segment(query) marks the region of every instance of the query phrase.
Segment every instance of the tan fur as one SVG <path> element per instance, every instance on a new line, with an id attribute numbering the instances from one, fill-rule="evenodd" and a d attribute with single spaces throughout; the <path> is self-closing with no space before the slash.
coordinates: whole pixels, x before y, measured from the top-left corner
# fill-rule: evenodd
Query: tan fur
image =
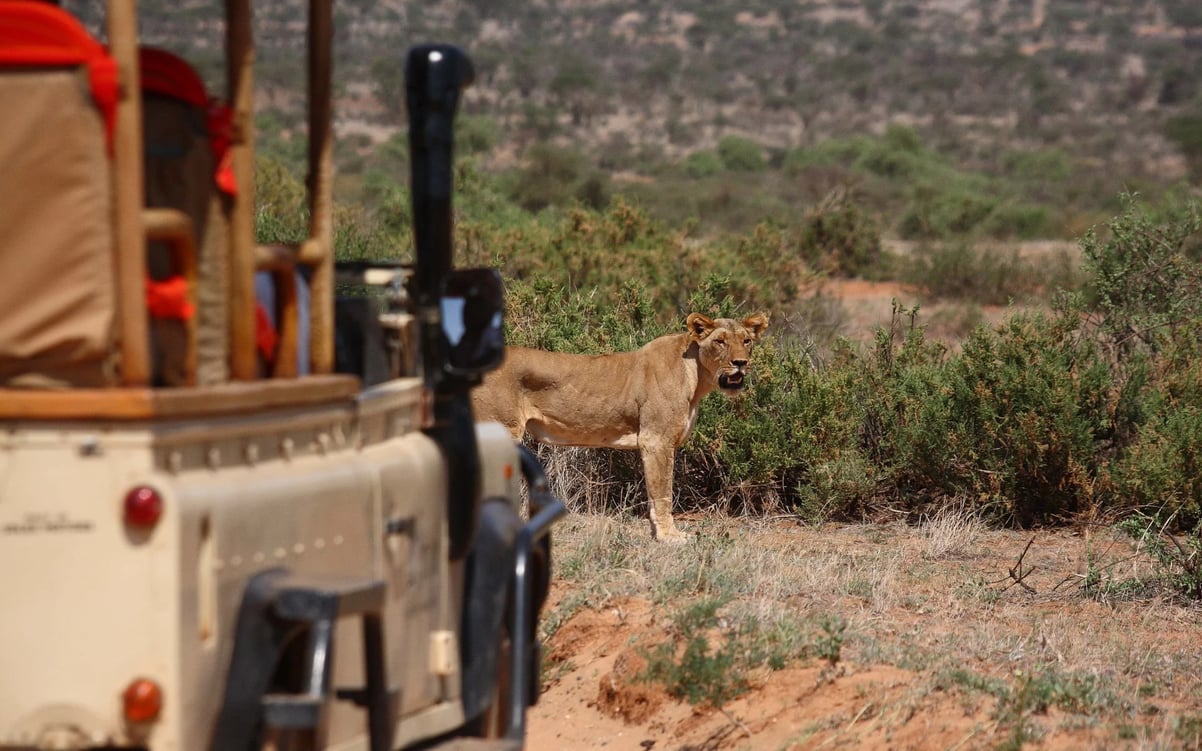
<path id="1" fill-rule="evenodd" d="M 701 399 L 716 388 L 732 395 L 743 386 L 751 349 L 769 323 L 767 315 L 756 314 L 739 321 L 723 318 L 715 320 L 694 312 L 687 317 L 686 332 L 659 337 L 637 351 L 598 355 L 575 355 L 515 347 L 507 348 L 505 362 L 472 393 L 477 420 L 498 420 L 519 440 L 526 431 L 537 441 L 553 445 L 634 449 L 641 451 L 649 500 L 649 518 L 655 539 L 683 540 L 671 514 L 674 454 L 691 433 Z"/>

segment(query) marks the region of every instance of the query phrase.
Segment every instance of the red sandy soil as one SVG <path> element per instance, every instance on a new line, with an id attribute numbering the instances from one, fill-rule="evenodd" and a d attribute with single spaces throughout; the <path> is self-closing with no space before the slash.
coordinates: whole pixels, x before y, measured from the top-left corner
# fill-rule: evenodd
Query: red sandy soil
<path id="1" fill-rule="evenodd" d="M 1081 529 L 1019 532 L 981 530 L 968 554 L 935 561 L 924 555 L 921 531 L 903 524 L 813 527 L 784 519 L 754 522 L 753 545 L 786 550 L 790 565 L 807 566 L 807 556 L 887 557 L 898 569 L 884 596 L 842 591 L 837 581 L 787 598 L 801 617 L 816 610 L 851 614 L 849 633 L 838 665 L 808 657 L 777 671 L 761 670 L 748 693 L 719 708 L 695 707 L 638 678 L 645 665 L 646 646 L 667 640 L 668 618 L 651 594 L 617 595 L 577 610 L 546 642 L 543 697 L 529 712 L 528 751 L 759 749 L 994 749 L 998 748 L 1087 749 L 1199 748 L 1202 725 L 1202 634 L 1197 607 L 1162 601 L 1100 602 L 1081 593 L 1080 577 L 1088 561 L 1119 560 L 1130 556 L 1130 544 L 1106 529 L 1091 535 Z M 1072 713 L 1056 705 L 1024 709 L 1018 721 L 993 694 L 938 677 L 958 669 L 1013 688 L 1026 670 L 1092 675 L 1111 699 Z M 548 612 L 582 585 L 555 578 Z M 741 524 L 738 520 L 701 520 L 700 533 Z M 1021 560 L 1020 585 L 1009 574 Z M 965 596 L 966 587 L 980 587 L 979 593 Z"/>

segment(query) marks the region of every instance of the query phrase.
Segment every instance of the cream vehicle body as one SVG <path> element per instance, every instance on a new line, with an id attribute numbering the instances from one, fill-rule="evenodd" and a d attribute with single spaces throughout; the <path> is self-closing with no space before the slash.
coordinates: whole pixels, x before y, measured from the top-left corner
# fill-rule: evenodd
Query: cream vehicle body
<path id="1" fill-rule="evenodd" d="M 230 0 L 212 9 L 226 30 L 226 107 L 207 101 L 195 75 L 164 51 L 141 50 L 134 0 L 109 1 L 103 28 L 89 32 L 65 9 L 32 0 L 0 0 L 0 173 L 0 454 L 0 749 L 134 748 L 164 750 L 286 748 L 521 747 L 526 706 L 537 697 L 536 619 L 547 588 L 551 523 L 564 507 L 547 493 L 538 464 L 498 425 L 473 422 L 467 392 L 501 357 L 499 281 L 492 270 L 453 271 L 451 260 L 451 125 L 461 88 L 471 80 L 471 63 L 455 48 L 427 45 L 398 60 L 408 73 L 416 256 L 413 265 L 336 265 L 332 253 L 331 3 L 310 0 L 308 23 L 310 233 L 294 247 L 255 244 L 251 0 Z M 334 299 L 335 280 L 378 286 L 388 306 Z M 533 518 L 526 523 L 517 514 L 522 477 L 528 480 Z M 208 126 L 207 138 L 190 141 L 196 127 L 174 127 L 181 112 Z M 496 312 L 481 325 L 464 322 L 469 304 Z M 468 356 L 457 345 L 471 338 L 493 343 Z M 268 282 L 269 302 L 256 293 L 256 279 Z"/>

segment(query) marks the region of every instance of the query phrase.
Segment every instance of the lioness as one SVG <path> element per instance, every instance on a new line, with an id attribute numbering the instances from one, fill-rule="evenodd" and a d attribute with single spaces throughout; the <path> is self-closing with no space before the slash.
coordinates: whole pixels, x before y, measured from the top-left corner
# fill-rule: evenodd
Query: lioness
<path id="1" fill-rule="evenodd" d="M 525 431 L 538 441 L 552 445 L 636 449 L 641 452 L 649 501 L 649 518 L 654 539 L 680 541 L 685 539 L 672 518 L 674 451 L 685 442 L 694 425 L 701 399 L 716 388 L 731 396 L 744 386 L 750 351 L 768 324 L 768 315 L 756 314 L 739 321 L 693 313 L 687 317 L 685 333 L 660 336 L 636 351 L 599 355 L 565 354 L 518 347 L 507 348 L 504 362 L 472 393 L 476 419 L 500 421 L 519 441 Z"/>

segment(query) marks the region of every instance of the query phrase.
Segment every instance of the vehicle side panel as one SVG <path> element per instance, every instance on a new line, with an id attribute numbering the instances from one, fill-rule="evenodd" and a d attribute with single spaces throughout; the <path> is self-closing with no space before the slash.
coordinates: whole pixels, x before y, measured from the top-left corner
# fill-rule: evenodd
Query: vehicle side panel
<path id="1" fill-rule="evenodd" d="M 371 389 L 355 402 L 251 416 L 156 424 L 8 425 L 0 437 L 0 572 L 0 601 L 11 616 L 0 621 L 0 668 L 15 680 L 0 681 L 0 748 L 21 744 L 77 748 L 85 745 L 143 743 L 156 750 L 206 750 L 225 686 L 235 621 L 247 577 L 282 566 L 296 572 L 381 578 L 386 581 L 385 640 L 389 684 L 399 690 L 397 741 L 447 732 L 460 724 L 458 645 L 462 567 L 447 560 L 446 465 L 438 447 L 416 428 L 421 385 L 413 379 Z M 158 722 L 129 728 L 120 720 L 122 689 L 136 677 L 150 677 L 163 688 L 164 709 Z M 359 622 L 344 617 L 336 630 L 334 688 L 362 685 Z M 149 533 L 132 530 L 122 518 L 124 494 L 137 484 L 154 487 L 163 497 L 163 515 Z M 363 711 L 339 701 L 330 711 L 330 746 L 360 748 L 365 730 Z M 493 491 L 516 488 L 513 445 L 507 438 L 489 443 L 486 486 Z"/>

